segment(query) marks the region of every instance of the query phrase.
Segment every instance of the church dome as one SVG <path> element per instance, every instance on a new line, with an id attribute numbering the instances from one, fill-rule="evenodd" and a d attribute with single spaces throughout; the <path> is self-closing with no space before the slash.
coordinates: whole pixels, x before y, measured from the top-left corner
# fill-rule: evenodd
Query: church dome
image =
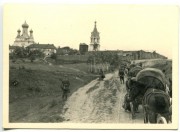
<path id="1" fill-rule="evenodd" d="M 28 32 L 32 33 L 34 31 L 32 29 Z"/>
<path id="2" fill-rule="evenodd" d="M 26 22 L 26 20 L 24 24 L 22 24 L 23 29 L 24 28 L 28 28 L 29 26 Z"/>
<path id="3" fill-rule="evenodd" d="M 21 32 L 20 28 L 19 30 L 18 28 L 17 32 Z"/>

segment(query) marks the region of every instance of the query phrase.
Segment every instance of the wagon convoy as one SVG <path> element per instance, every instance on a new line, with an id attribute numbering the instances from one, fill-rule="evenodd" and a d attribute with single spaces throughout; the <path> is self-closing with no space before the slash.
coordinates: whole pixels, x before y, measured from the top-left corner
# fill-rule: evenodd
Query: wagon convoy
<path id="1" fill-rule="evenodd" d="M 127 111 L 131 112 L 133 120 L 136 116 L 136 113 L 138 113 L 138 106 L 142 104 L 144 115 L 144 123 L 170 123 L 171 121 L 172 109 L 169 92 L 169 90 L 166 84 L 166 79 L 164 74 L 161 70 L 154 68 L 144 68 L 144 69 L 140 66 L 134 65 L 136 64 L 132 64 L 127 68 L 129 72 L 128 73 L 126 84 L 126 88 L 127 92 L 124 98 L 124 101 L 123 108 Z M 172 93 L 171 89 L 170 93 Z"/>

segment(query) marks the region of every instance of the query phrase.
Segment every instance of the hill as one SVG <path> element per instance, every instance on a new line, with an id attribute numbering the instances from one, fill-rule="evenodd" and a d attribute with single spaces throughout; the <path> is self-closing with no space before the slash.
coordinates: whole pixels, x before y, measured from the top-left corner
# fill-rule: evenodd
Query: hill
<path id="1" fill-rule="evenodd" d="M 69 96 L 80 87 L 86 84 L 97 77 L 91 74 L 86 73 L 86 69 L 87 65 L 83 64 L 81 67 L 74 64 L 73 67 L 68 67 L 64 65 L 58 66 L 51 65 L 47 65 L 40 63 L 10 63 L 10 68 L 9 75 L 10 73 L 9 90 L 9 118 L 10 122 L 61 122 L 63 119 L 55 113 L 61 113 L 62 108 L 64 104 L 62 97 L 62 91 L 60 87 L 61 83 L 59 79 L 63 78 L 64 74 L 67 74 L 70 81 L 70 88 L 71 90 Z M 12 85 L 15 80 L 19 83 L 16 86 Z"/>

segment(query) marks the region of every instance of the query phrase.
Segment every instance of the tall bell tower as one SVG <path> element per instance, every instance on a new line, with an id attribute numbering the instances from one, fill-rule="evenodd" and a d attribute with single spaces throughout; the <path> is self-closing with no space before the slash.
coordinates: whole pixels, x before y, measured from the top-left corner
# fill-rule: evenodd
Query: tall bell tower
<path id="1" fill-rule="evenodd" d="M 96 24 L 97 23 L 95 20 L 94 24 L 95 22 L 94 29 L 91 33 L 90 41 L 89 50 L 90 51 L 99 51 L 100 49 L 100 38 L 99 34 L 101 33 L 98 32 Z"/>

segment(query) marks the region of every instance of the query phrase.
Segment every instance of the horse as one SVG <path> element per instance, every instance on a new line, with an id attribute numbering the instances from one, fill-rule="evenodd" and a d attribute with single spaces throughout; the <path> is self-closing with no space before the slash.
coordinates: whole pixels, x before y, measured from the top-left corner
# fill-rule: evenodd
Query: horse
<path id="1" fill-rule="evenodd" d="M 170 115 L 170 120 L 172 123 L 172 81 L 169 77 L 169 81 L 170 85 L 169 84 L 169 89 L 170 103 L 171 105 L 169 109 Z"/>
<path id="2" fill-rule="evenodd" d="M 136 96 L 144 96 L 144 94 L 147 88 L 146 89 L 145 85 L 140 83 L 135 80 L 132 80 L 131 78 L 131 87 L 129 89 L 129 95 L 130 101 L 136 100 L 134 99 L 138 97 Z"/>
<path id="3" fill-rule="evenodd" d="M 137 79 L 134 77 L 131 78 L 128 78 L 126 82 L 126 90 L 129 91 L 130 89 L 134 84 L 135 83 L 137 82 L 135 80 Z"/>
<path id="4" fill-rule="evenodd" d="M 128 110 L 132 112 L 132 118 L 136 117 L 135 116 L 135 113 L 138 113 L 138 106 L 143 103 L 141 103 L 142 101 L 143 93 L 141 93 L 143 88 L 144 88 L 144 85 L 141 84 L 136 81 L 135 82 L 135 78 L 133 78 L 129 79 L 126 83 L 126 86 L 128 98 L 125 95 L 124 103 L 125 105 L 123 106 L 127 106 L 130 107 L 130 110 Z M 126 111 L 126 108 L 125 109 Z"/>
<path id="5" fill-rule="evenodd" d="M 169 77 L 169 84 L 170 82 L 169 89 L 169 94 L 172 99 L 172 81 Z"/>
<path id="6" fill-rule="evenodd" d="M 124 102 L 122 106 L 125 110 L 126 111 L 132 112 L 132 118 L 136 117 L 135 116 L 135 113 L 138 113 L 138 108 L 139 104 L 138 100 L 139 102 L 138 98 L 133 101 L 130 102 L 129 98 L 129 94 L 127 93 L 124 98 Z"/>
<path id="7" fill-rule="evenodd" d="M 147 122 L 153 123 L 157 123 L 161 120 L 158 121 L 158 119 L 162 119 L 166 122 L 167 120 L 167 124 L 170 120 L 170 109 L 169 111 L 170 105 L 170 98 L 168 94 L 164 91 L 159 89 L 149 88 L 146 92 L 145 94 L 142 102 L 144 110 L 144 123 L 149 123 Z"/>
<path id="8" fill-rule="evenodd" d="M 124 102 L 122 106 L 125 110 L 126 111 L 132 112 L 131 111 L 131 109 L 129 99 L 129 94 L 127 93 L 124 97 Z"/>

